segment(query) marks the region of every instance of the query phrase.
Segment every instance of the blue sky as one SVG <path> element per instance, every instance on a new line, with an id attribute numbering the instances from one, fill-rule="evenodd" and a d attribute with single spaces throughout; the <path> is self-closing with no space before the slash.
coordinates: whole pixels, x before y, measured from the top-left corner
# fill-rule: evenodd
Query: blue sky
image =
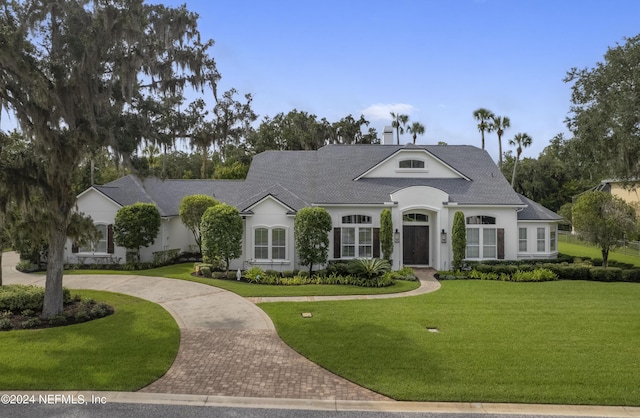
<path id="1" fill-rule="evenodd" d="M 220 91 L 235 87 L 241 94 L 250 93 L 254 96 L 253 107 L 260 119 L 296 108 L 335 121 L 351 113 L 356 118 L 362 113 L 380 133 L 391 121 L 389 111 L 405 113 L 426 126 L 426 134 L 418 138 L 419 143 L 434 144 L 439 141 L 480 146 L 480 134 L 471 113 L 481 106 L 511 119 L 512 127 L 504 133 L 504 144 L 518 132 L 527 132 L 533 139 L 533 146 L 523 154 L 535 158 L 557 133 L 569 134 L 564 123 L 570 104 L 570 86 L 561 80 L 572 67 L 592 67 L 602 59 L 607 48 L 639 33 L 640 0 L 397 0 L 393 1 L 363 0 L 286 1 L 282 0 L 163 0 L 164 5 L 183 5 L 200 15 L 199 26 L 203 37 L 215 40 L 211 53 L 223 77 L 219 87 Z M 488 133 L 486 150 L 497 160 L 497 136 Z M 410 142 L 409 134 L 404 134 L 402 142 Z"/>
<path id="2" fill-rule="evenodd" d="M 555 134 L 567 131 L 564 122 L 570 106 L 570 86 L 561 80 L 572 67 L 592 67 L 603 58 L 607 48 L 639 33 L 640 0 L 412 0 L 381 1 L 373 0 L 310 1 L 186 0 L 187 9 L 199 13 L 201 34 L 216 41 L 212 52 L 222 76 L 221 89 L 235 87 L 241 92 L 254 94 L 254 108 L 261 118 L 297 108 L 334 121 L 349 114 L 364 115 L 379 132 L 390 123 L 389 110 L 398 110 L 426 125 L 426 134 L 418 139 L 418 143 L 480 144 L 480 136 L 471 113 L 480 106 L 511 118 L 512 126 L 504 135 L 507 140 L 520 131 L 533 137 L 533 146 L 523 154 L 535 158 Z M 487 149 L 497 161 L 497 136 L 488 134 Z M 164 1 L 168 5 L 178 5 L 185 1 Z M 406 133 L 403 142 L 411 141 Z"/>

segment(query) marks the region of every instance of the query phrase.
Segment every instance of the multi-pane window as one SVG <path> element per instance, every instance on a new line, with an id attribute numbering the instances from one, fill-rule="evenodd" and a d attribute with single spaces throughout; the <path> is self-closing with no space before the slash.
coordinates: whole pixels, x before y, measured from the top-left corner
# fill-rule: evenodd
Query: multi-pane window
<path id="1" fill-rule="evenodd" d="M 271 246 L 272 252 L 272 258 L 280 260 L 286 259 L 286 234 L 284 228 L 274 228 L 272 231 L 272 242 Z"/>
<path id="2" fill-rule="evenodd" d="M 466 231 L 467 237 L 467 249 L 466 257 L 471 259 L 478 258 L 494 259 L 497 258 L 497 229 L 494 227 L 484 227 L 480 225 L 494 225 L 496 224 L 496 218 L 489 216 L 479 215 L 477 216 L 471 216 L 466 218 L 467 225 L 479 225 L 476 227 L 468 227 Z"/>
<path id="3" fill-rule="evenodd" d="M 399 163 L 399 168 L 403 169 L 407 168 L 408 169 L 424 169 L 425 167 L 425 162 L 421 160 L 413 160 L 409 159 L 411 160 L 401 160 Z"/>
<path id="4" fill-rule="evenodd" d="M 480 233 L 478 228 L 468 228 L 466 232 L 467 247 L 466 248 L 466 258 L 480 258 Z"/>
<path id="5" fill-rule="evenodd" d="M 90 243 L 86 246 L 80 247 L 78 252 L 85 253 L 107 253 L 108 249 L 107 244 L 108 234 L 107 230 L 108 226 L 105 224 L 95 224 L 96 229 L 99 233 L 98 236 L 100 237 L 97 241 Z"/>
<path id="6" fill-rule="evenodd" d="M 546 249 L 546 239 L 545 228 L 541 227 L 543 228 L 537 228 L 537 251 L 540 252 L 544 252 Z"/>
<path id="7" fill-rule="evenodd" d="M 519 252 L 526 252 L 527 250 L 527 228 L 519 228 L 519 249 L 518 247 Z"/>
<path id="8" fill-rule="evenodd" d="M 343 258 L 352 258 L 354 257 L 369 258 L 373 257 L 373 228 L 370 226 L 372 222 L 371 216 L 365 215 L 348 215 L 342 217 L 342 223 L 347 225 L 354 224 L 360 224 L 363 226 L 352 226 L 342 227 L 340 233 L 340 256 Z"/>
<path id="9" fill-rule="evenodd" d="M 269 255 L 268 230 L 267 228 L 256 228 L 255 231 L 255 259 L 269 259 Z"/>
<path id="10" fill-rule="evenodd" d="M 557 232 L 555 227 L 552 227 L 550 231 L 550 251 L 556 251 L 557 249 Z"/>
<path id="11" fill-rule="evenodd" d="M 424 214 L 416 213 L 407 213 L 403 215 L 403 222 L 428 222 L 428 215 Z"/>
<path id="12" fill-rule="evenodd" d="M 254 229 L 254 258 L 260 260 L 266 260 L 271 259 L 278 260 L 282 260 L 286 259 L 286 230 L 283 228 L 275 228 L 271 229 L 263 227 Z"/>
<path id="13" fill-rule="evenodd" d="M 497 258 L 497 237 L 495 228 L 484 228 L 483 231 L 483 255 L 482 253 L 483 258 Z"/>

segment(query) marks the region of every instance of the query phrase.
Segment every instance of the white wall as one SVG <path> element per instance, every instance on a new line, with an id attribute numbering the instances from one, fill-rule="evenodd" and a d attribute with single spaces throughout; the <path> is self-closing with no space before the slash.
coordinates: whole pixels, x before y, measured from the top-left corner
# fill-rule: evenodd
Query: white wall
<path id="1" fill-rule="evenodd" d="M 271 269 L 280 271 L 287 270 L 292 270 L 297 268 L 296 263 L 295 246 L 293 230 L 294 226 L 294 217 L 286 214 L 291 210 L 275 199 L 269 196 L 256 204 L 250 208 L 254 215 L 246 216 L 243 243 L 243 257 L 232 262 L 233 269 L 244 269 L 253 266 L 257 266 L 263 269 Z M 254 258 L 255 232 L 255 228 L 268 228 L 270 233 L 272 228 L 283 228 L 286 232 L 286 256 L 285 260 L 264 259 L 260 260 Z"/>
<path id="2" fill-rule="evenodd" d="M 460 178 L 461 176 L 443 163 L 424 150 L 401 150 L 389 159 L 376 167 L 364 177 L 379 178 L 383 177 L 398 178 Z M 425 169 L 400 169 L 398 165 L 399 161 L 410 159 L 420 160 L 425 162 Z"/>

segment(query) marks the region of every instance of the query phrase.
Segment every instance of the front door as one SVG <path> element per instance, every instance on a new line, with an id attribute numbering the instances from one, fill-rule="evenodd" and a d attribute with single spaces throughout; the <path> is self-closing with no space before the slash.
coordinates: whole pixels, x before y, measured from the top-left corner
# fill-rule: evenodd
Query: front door
<path id="1" fill-rule="evenodd" d="M 429 226 L 411 226 L 405 225 L 403 228 L 403 264 L 408 265 L 429 265 Z"/>

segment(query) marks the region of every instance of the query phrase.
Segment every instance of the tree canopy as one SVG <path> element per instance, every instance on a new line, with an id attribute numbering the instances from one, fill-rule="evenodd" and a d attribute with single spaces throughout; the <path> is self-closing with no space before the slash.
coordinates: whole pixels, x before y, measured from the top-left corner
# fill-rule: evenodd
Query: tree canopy
<path id="1" fill-rule="evenodd" d="M 115 222 L 113 226 L 114 242 L 118 245 L 134 251 L 137 263 L 140 259 L 139 254 L 140 247 L 146 247 L 153 243 L 157 237 L 159 232 L 161 221 L 161 217 L 157 208 L 154 204 L 142 203 L 138 203 L 131 205 L 122 207 L 117 212 L 115 218 Z"/>
<path id="2" fill-rule="evenodd" d="M 73 185 L 77 167 L 94 153 L 106 147 L 126 161 L 142 140 L 156 136 L 165 107 L 156 112 L 157 118 L 150 118 L 150 103 L 158 103 L 161 96 L 180 95 L 184 88 L 190 87 L 216 95 L 216 84 L 220 77 L 213 59 L 207 55 L 213 41 L 202 41 L 197 28 L 197 15 L 182 7 L 176 8 L 147 4 L 140 0 L 115 0 L 107 2 L 40 0 L 10 1 L 4 3 L 0 20 L 0 107 L 14 116 L 34 153 L 32 157 L 12 162 L 0 161 L 0 178 L 9 185 L 9 194 L 28 203 L 29 190 L 36 189 L 41 193 L 44 205 L 50 209 L 50 221 L 47 234 L 49 249 L 43 317 L 51 317 L 62 311 L 62 274 L 67 227 L 76 201 Z"/>
<path id="3" fill-rule="evenodd" d="M 234 207 L 223 203 L 209 207 L 204 213 L 201 221 L 202 246 L 203 260 L 206 262 L 211 262 L 216 259 L 224 260 L 227 271 L 229 268 L 230 260 L 240 257 L 242 253 L 243 222 L 238 210 Z"/>
<path id="4" fill-rule="evenodd" d="M 309 274 L 312 275 L 314 264 L 322 264 L 326 262 L 328 257 L 329 237 L 328 235 L 332 227 L 332 220 L 327 210 L 321 207 L 306 207 L 298 211 L 294 220 L 294 232 L 296 247 L 300 261 L 300 264 L 309 266 Z"/>
<path id="5" fill-rule="evenodd" d="M 583 194 L 577 199 L 572 208 L 572 223 L 576 231 L 587 240 L 594 243 L 600 247 L 603 260 L 603 266 L 607 267 L 608 256 L 610 249 L 615 248 L 620 240 L 624 239 L 625 235 L 630 236 L 634 235 L 637 230 L 635 209 L 619 198 L 606 192 L 592 191 Z"/>
<path id="6" fill-rule="evenodd" d="M 640 102 L 640 35 L 625 39 L 625 43 L 608 49 L 602 62 L 598 62 L 593 68 L 571 69 L 564 81 L 572 84 L 571 107 L 567 122 L 569 128 L 574 134 L 576 143 L 583 152 L 589 154 L 592 160 L 611 166 L 611 175 L 621 179 L 636 179 L 640 177 Z"/>
<path id="7" fill-rule="evenodd" d="M 202 243 L 200 227 L 201 225 L 203 215 L 208 208 L 217 205 L 219 202 L 211 196 L 199 194 L 186 196 L 181 200 L 179 210 L 179 215 L 182 222 L 193 234 L 200 253 L 202 252 Z"/>

